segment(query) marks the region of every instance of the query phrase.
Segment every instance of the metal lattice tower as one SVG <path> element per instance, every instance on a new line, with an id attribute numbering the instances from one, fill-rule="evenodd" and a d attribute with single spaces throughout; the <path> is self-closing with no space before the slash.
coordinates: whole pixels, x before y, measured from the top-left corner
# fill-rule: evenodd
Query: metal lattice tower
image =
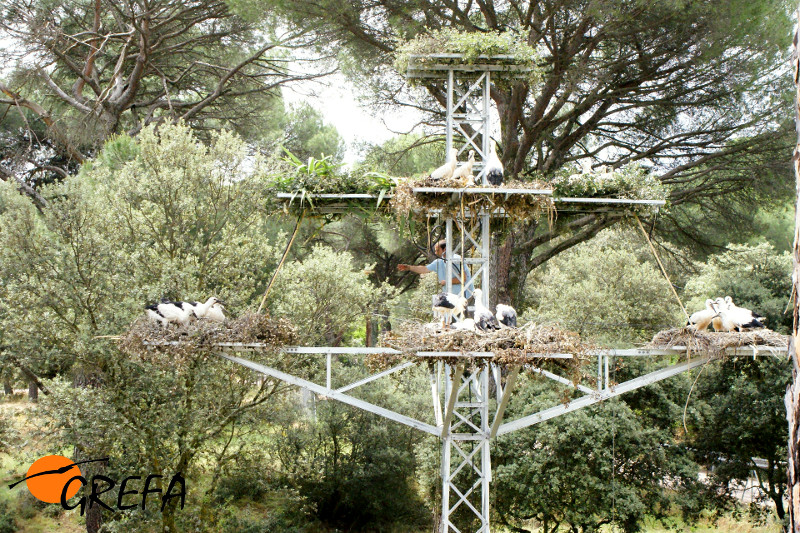
<path id="1" fill-rule="evenodd" d="M 326 355 L 325 385 L 226 353 L 221 356 L 260 373 L 391 420 L 439 438 L 441 445 L 441 516 L 439 533 L 491 533 L 489 487 L 492 479 L 490 445 L 494 437 L 517 431 L 693 369 L 713 359 L 710 355 L 689 358 L 685 346 L 666 349 L 598 350 L 591 354 L 597 358 L 597 378 L 581 384 L 533 365 L 525 365 L 526 370 L 573 389 L 576 396 L 567 404 L 562 403 L 504 422 L 504 415 L 522 365 L 496 365 L 493 352 L 464 353 L 449 351 L 416 352 L 415 358 L 350 383 L 334 383 L 335 355 L 402 354 L 390 348 L 320 347 L 285 347 L 286 354 Z M 454 53 L 412 57 L 408 73 L 409 78 L 432 78 L 445 80 L 447 93 L 446 135 L 447 149 L 456 146 L 463 158 L 463 152 L 472 148 L 476 153 L 475 167 L 485 186 L 484 163 L 490 152 L 490 90 L 492 76 L 520 77 L 526 75 L 530 67 L 508 64 L 510 57 L 477 58 L 485 63 L 468 65 L 453 63 L 461 57 Z M 452 290 L 453 254 L 463 255 L 462 262 L 472 270 L 472 285 L 483 290 L 484 305 L 488 306 L 490 289 L 491 218 L 499 213 L 465 211 L 463 217 L 445 218 L 447 291 Z M 427 358 L 433 411 L 433 423 L 368 402 L 352 395 L 353 390 L 412 367 Z M 609 381 L 609 361 L 616 357 L 646 357 L 667 356 L 672 361 L 669 366 L 618 384 Z M 522 190 L 478 187 L 469 189 L 413 188 L 412 192 L 499 194 L 553 194 L 550 190 Z M 603 203 L 625 209 L 632 205 L 664 205 L 663 200 L 637 200 L 581 198 L 558 198 L 559 202 L 583 204 Z M 266 344 L 217 343 L 218 350 L 236 352 L 266 349 Z M 728 355 L 771 355 L 774 349 L 768 346 L 728 349 Z M 368 194 L 318 195 L 346 200 L 365 198 L 371 203 L 375 198 Z M 534 354 L 540 359 L 570 359 L 574 354 Z M 347 212 L 347 205 L 334 205 L 331 212 Z M 675 363 L 674 357 L 687 354 L 686 361 Z M 467 257 L 467 249 L 474 250 L 473 257 Z M 292 199 L 294 195 L 284 194 L 284 198 Z"/>

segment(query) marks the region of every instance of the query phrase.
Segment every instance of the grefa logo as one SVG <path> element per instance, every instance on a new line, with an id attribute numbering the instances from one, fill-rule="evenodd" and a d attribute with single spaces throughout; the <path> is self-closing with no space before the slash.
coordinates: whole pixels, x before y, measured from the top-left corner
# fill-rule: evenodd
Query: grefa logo
<path id="1" fill-rule="evenodd" d="M 77 465 L 96 462 L 108 462 L 108 458 L 74 462 L 69 458 L 59 455 L 48 455 L 36 460 L 29 468 L 24 478 L 9 485 L 10 490 L 24 481 L 32 495 L 43 502 L 61 504 L 62 508 L 69 510 L 79 507 L 81 515 L 95 504 L 113 512 L 116 503 L 116 510 L 123 511 L 140 506 L 142 510 L 146 509 L 148 495 L 160 494 L 160 509 L 163 510 L 169 500 L 180 497 L 180 509 L 184 508 L 186 491 L 185 480 L 179 472 L 171 478 L 165 493 L 154 481 L 162 478 L 162 475 L 151 474 L 146 477 L 144 483 L 140 484 L 142 476 L 128 476 L 120 482 L 116 501 L 104 500 L 100 497 L 117 486 L 117 482 L 112 478 L 102 475 L 93 475 L 88 496 L 82 496 L 76 504 L 71 505 L 67 502 L 77 494 L 81 488 L 89 484 Z M 141 486 L 141 492 L 135 488 Z"/>

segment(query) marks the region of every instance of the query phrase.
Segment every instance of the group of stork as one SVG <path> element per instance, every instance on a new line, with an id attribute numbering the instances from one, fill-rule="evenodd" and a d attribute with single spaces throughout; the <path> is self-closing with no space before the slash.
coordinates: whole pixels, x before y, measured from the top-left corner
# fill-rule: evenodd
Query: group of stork
<path id="1" fill-rule="evenodd" d="M 151 320 L 161 323 L 165 327 L 172 323 L 181 325 L 185 325 L 195 320 L 203 319 L 222 323 L 225 319 L 223 303 L 218 298 L 211 296 L 203 303 L 196 302 L 174 301 L 163 299 L 159 302 L 145 307 L 147 315 Z"/>
<path id="2" fill-rule="evenodd" d="M 473 318 L 465 318 L 465 313 L 467 309 L 468 299 L 461 295 L 444 292 L 434 296 L 432 309 L 435 315 L 441 316 L 441 325 L 444 330 L 449 324 L 455 330 L 479 331 L 483 332 L 506 328 L 517 328 L 517 314 L 515 309 L 509 305 L 501 304 L 496 305 L 496 313 L 494 314 L 482 303 L 482 289 L 475 289 L 473 294 L 474 300 L 474 309 Z M 457 316 L 459 321 L 452 322 Z"/>
<path id="3" fill-rule="evenodd" d="M 730 296 L 713 299 L 706 299 L 705 308 L 692 314 L 686 325 L 698 331 L 705 331 L 711 324 L 716 332 L 729 332 L 736 331 L 740 332 L 747 329 L 764 328 L 765 317 L 749 309 L 736 306 Z"/>
<path id="4" fill-rule="evenodd" d="M 449 180 L 458 181 L 461 186 L 466 187 L 480 185 L 475 182 L 473 172 L 473 166 L 475 162 L 475 150 L 470 150 L 468 156 L 468 160 L 459 166 L 457 161 L 458 151 L 456 148 L 451 148 L 448 154 L 446 163 L 432 172 L 429 177 L 432 181 Z M 486 163 L 486 175 L 488 183 L 495 186 L 500 186 L 503 182 L 503 166 L 496 153 L 496 143 L 492 141 L 490 155 Z"/>

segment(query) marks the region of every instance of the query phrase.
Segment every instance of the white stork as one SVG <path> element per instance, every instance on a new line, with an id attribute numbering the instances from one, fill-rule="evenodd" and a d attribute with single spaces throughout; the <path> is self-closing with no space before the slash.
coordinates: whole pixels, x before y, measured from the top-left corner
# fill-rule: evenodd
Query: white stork
<path id="1" fill-rule="evenodd" d="M 451 147 L 447 160 L 445 164 L 430 173 L 430 180 L 445 180 L 450 178 L 453 174 L 456 168 L 457 160 L 457 149 Z"/>
<path id="2" fill-rule="evenodd" d="M 506 328 L 517 328 L 517 314 L 515 309 L 509 305 L 501 304 L 497 304 L 495 316 L 501 329 Z"/>
<path id="3" fill-rule="evenodd" d="M 695 330 L 705 331 L 711 323 L 714 317 L 718 315 L 718 309 L 716 309 L 715 302 L 708 298 L 705 303 L 705 309 L 696 312 L 691 315 L 687 323 L 687 326 L 693 326 Z"/>
<path id="4" fill-rule="evenodd" d="M 729 296 L 724 299 L 718 297 L 717 302 L 721 302 L 719 309 L 719 314 L 722 321 L 722 329 L 725 331 L 743 331 L 746 329 L 752 329 L 763 328 L 764 324 L 755 316 L 751 310 L 735 306 Z"/>
<path id="5" fill-rule="evenodd" d="M 474 312 L 474 319 L 476 327 L 482 331 L 501 329 L 497 320 L 488 308 L 483 305 L 482 300 L 482 289 L 475 289 L 473 294 L 475 299 Z"/>
<path id="6" fill-rule="evenodd" d="M 492 140 L 491 151 L 488 161 L 486 163 L 486 178 L 489 184 L 497 186 L 501 185 L 503 182 L 503 177 L 504 169 L 502 163 L 499 159 L 496 152 L 496 143 Z"/>
<path id="7" fill-rule="evenodd" d="M 183 307 L 184 302 L 174 302 L 166 300 L 162 300 L 161 302 L 147 306 L 145 309 L 148 316 L 152 320 L 160 322 L 165 327 L 170 323 L 177 323 L 183 325 L 196 318 L 194 312 Z"/>
<path id="8" fill-rule="evenodd" d="M 451 323 L 453 315 L 460 315 L 462 318 L 467 306 L 467 299 L 460 295 L 446 292 L 442 292 L 433 296 L 432 309 L 435 314 L 441 315 L 442 319 L 442 329 Z"/>
<path id="9" fill-rule="evenodd" d="M 216 321 L 224 321 L 225 318 L 222 312 L 224 308 L 221 301 L 217 298 L 212 296 L 207 299 L 205 303 L 191 302 L 183 302 L 183 309 L 193 311 L 197 318 L 204 318 Z"/>
<path id="10" fill-rule="evenodd" d="M 469 150 L 469 158 L 467 162 L 457 168 L 452 175 L 452 179 L 461 181 L 462 186 L 466 187 L 470 185 L 474 185 L 473 168 L 475 160 L 475 154 L 474 150 Z"/>

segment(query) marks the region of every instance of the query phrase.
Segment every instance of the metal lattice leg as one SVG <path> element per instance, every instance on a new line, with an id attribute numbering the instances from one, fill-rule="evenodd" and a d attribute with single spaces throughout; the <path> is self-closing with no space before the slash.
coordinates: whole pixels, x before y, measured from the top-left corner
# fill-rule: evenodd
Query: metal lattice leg
<path id="1" fill-rule="evenodd" d="M 442 443 L 442 510 L 441 533 L 489 533 L 489 487 L 491 475 L 489 440 L 489 368 L 469 373 L 447 367 L 445 371 L 445 402 L 448 406 L 448 411 L 445 415 L 445 432 Z"/>

